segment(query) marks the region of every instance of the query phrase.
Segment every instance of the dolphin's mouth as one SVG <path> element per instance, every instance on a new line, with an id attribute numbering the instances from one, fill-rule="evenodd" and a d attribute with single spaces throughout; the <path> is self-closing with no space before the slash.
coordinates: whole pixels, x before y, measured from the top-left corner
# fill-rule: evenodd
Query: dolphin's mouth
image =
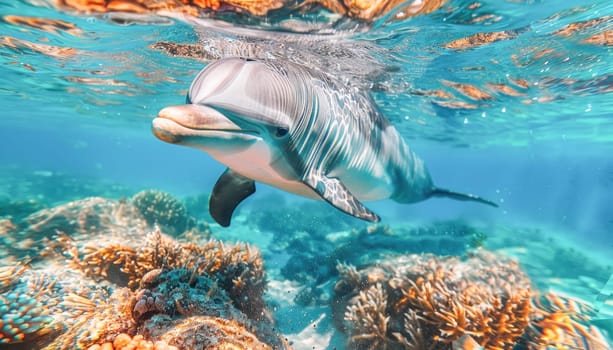
<path id="1" fill-rule="evenodd" d="M 157 117 L 152 121 L 152 130 L 155 136 L 163 141 L 171 143 L 176 143 L 185 137 L 192 136 L 201 136 L 205 137 L 214 135 L 218 137 L 224 134 L 238 134 L 256 138 L 260 136 L 259 132 L 255 130 L 249 130 L 241 128 L 220 112 L 212 108 L 205 106 L 193 104 L 187 104 L 185 105 L 166 107 L 159 112 Z"/>

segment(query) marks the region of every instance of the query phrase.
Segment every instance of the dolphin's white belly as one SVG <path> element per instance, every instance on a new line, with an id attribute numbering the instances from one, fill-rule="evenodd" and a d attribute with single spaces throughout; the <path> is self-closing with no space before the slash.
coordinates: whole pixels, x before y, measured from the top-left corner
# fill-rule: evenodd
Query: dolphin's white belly
<path id="1" fill-rule="evenodd" d="M 234 171 L 257 182 L 261 182 L 291 193 L 309 198 L 321 200 L 321 196 L 317 195 L 312 189 L 304 184 L 300 179 L 287 177 L 280 168 L 271 166 L 271 153 L 269 148 L 266 144 L 258 142 L 242 151 L 220 152 L 219 150 L 205 149 L 205 151 L 218 161 L 224 164 Z M 333 169 L 326 175 L 339 179 L 360 201 L 370 201 L 386 199 L 393 193 L 392 184 L 384 170 L 383 164 L 377 163 L 374 169 L 366 169 L 344 165 Z"/>
<path id="2" fill-rule="evenodd" d="M 213 149 L 203 149 L 218 161 L 239 174 L 258 182 L 264 183 L 288 192 L 309 198 L 321 200 L 321 197 L 298 179 L 292 179 L 283 174 L 283 170 L 272 166 L 272 160 L 270 149 L 265 143 L 257 142 L 255 144 L 241 151 L 231 150 L 225 152 Z"/>

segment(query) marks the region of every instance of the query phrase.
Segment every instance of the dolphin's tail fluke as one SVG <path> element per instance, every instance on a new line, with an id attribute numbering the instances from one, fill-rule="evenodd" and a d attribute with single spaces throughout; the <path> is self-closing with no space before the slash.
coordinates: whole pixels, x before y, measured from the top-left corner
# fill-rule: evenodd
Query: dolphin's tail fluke
<path id="1" fill-rule="evenodd" d="M 489 205 L 495 207 L 499 206 L 494 202 L 480 197 L 475 195 L 471 194 L 462 193 L 436 187 L 432 189 L 431 196 L 436 197 L 444 197 L 451 198 L 456 200 L 465 201 L 473 201 Z"/>

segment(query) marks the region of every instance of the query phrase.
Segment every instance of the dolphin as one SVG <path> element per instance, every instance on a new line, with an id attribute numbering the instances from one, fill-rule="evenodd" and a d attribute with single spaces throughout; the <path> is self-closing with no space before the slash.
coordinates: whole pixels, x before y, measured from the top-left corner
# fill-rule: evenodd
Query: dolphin
<path id="1" fill-rule="evenodd" d="M 232 57 L 222 59 L 209 64 L 197 75 L 188 92 L 186 104 L 162 109 L 152 123 L 152 131 L 161 141 L 201 149 L 228 167 L 215 184 L 209 202 L 209 209 L 213 218 L 224 227 L 229 227 L 233 211 L 238 204 L 255 192 L 255 182 L 261 182 L 301 196 L 324 200 L 336 208 L 354 217 L 373 222 L 380 222 L 380 217 L 364 205 L 364 201 L 390 199 L 402 203 L 414 203 L 433 197 L 447 197 L 459 200 L 475 201 L 497 207 L 496 203 L 474 195 L 461 193 L 436 187 L 422 159 L 412 152 L 397 130 L 383 115 L 367 92 L 344 84 L 322 72 L 283 60 L 261 60 L 249 58 Z"/>

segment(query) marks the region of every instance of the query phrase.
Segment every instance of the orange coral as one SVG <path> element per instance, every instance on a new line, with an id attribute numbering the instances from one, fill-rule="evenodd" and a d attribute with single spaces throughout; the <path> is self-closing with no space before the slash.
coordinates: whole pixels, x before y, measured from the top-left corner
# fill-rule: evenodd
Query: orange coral
<path id="1" fill-rule="evenodd" d="M 540 298 L 531 291 L 530 282 L 515 261 L 483 251 L 478 251 L 464 261 L 453 257 L 442 258 L 431 255 L 413 255 L 396 257 L 360 271 L 351 266 L 340 264 L 338 268 L 341 277 L 335 286 L 335 299 L 332 305 L 338 327 L 347 332 L 350 347 L 364 349 L 413 349 L 446 350 L 453 346 L 466 343 L 492 350 L 520 348 L 529 350 L 562 349 L 588 349 L 610 350 L 605 338 L 596 328 L 588 323 L 591 311 L 584 303 L 550 294 Z"/>
<path id="2" fill-rule="evenodd" d="M 160 329 L 156 327 L 147 327 L 147 336 L 172 344 L 180 338 L 183 349 L 198 349 L 215 350 L 219 349 L 246 350 L 270 350 L 273 348 L 262 342 L 243 325 L 238 322 L 217 317 L 203 316 L 195 316 L 170 322 Z"/>
<path id="3" fill-rule="evenodd" d="M 535 296 L 533 300 L 533 313 L 529 331 L 528 350 L 545 350 L 550 348 L 563 349 L 577 349 L 586 347 L 590 349 L 609 349 L 606 341 L 598 329 L 593 326 L 588 325 L 589 315 L 595 312 L 583 302 L 567 297 L 563 297 L 550 293 L 540 296 Z"/>
<path id="4" fill-rule="evenodd" d="M 178 350 L 177 347 L 170 345 L 163 341 L 157 341 L 155 342 L 147 340 L 146 341 L 142 335 L 137 335 L 133 337 L 125 333 L 121 333 L 111 342 L 106 342 L 102 344 L 96 344 L 87 348 L 87 350 L 128 350 L 126 349 L 135 350 Z"/>
<path id="5" fill-rule="evenodd" d="M 101 247 L 91 244 L 87 244 L 77 252 L 72 251 L 75 266 L 89 276 L 100 279 L 105 279 L 122 286 L 126 286 L 134 290 L 141 285 L 141 280 L 148 272 L 158 269 L 174 269 L 181 268 L 192 270 L 194 274 L 208 276 L 216 280 L 235 302 L 237 307 L 248 315 L 257 319 L 261 318 L 265 305 L 263 298 L 265 283 L 263 262 L 259 253 L 246 244 L 227 245 L 220 241 L 212 240 L 202 246 L 191 243 L 178 243 L 158 230 L 146 237 L 145 243 L 137 248 L 112 243 Z"/>
<path id="6" fill-rule="evenodd" d="M 352 319 L 357 321 L 354 330 L 355 335 L 350 338 L 350 348 L 362 348 L 362 344 L 366 343 L 370 349 L 375 349 L 387 346 L 387 330 L 390 317 L 386 316 L 387 300 L 386 293 L 378 283 L 365 290 L 360 292 L 355 303 L 349 306 L 345 314 L 345 319 Z"/>
<path id="7" fill-rule="evenodd" d="M 432 349 L 446 349 L 447 345 L 467 334 L 488 349 L 507 349 L 522 335 L 529 322 L 531 307 L 529 281 L 514 261 L 493 258 L 489 253 L 481 252 L 465 261 L 455 258 L 438 258 L 432 255 L 398 257 L 360 273 L 344 266 L 340 267 L 341 279 L 334 289 L 338 292 L 367 288 L 356 296 L 340 298 L 348 301 L 344 320 L 350 335 L 350 341 L 367 340 L 376 347 L 384 341 L 390 344 L 402 344 L 409 349 L 419 349 L 426 343 Z M 376 294 L 378 298 L 365 298 L 374 286 L 383 286 L 384 292 Z M 380 310 L 372 316 L 365 317 L 361 310 Z M 382 334 L 382 321 L 388 319 L 387 328 Z M 380 332 L 367 331 L 369 327 Z M 365 302 L 371 303 L 366 307 Z M 381 334 L 385 336 L 382 341 Z"/>
<path id="8" fill-rule="evenodd" d="M 79 316 L 67 321 L 69 325 L 68 330 L 55 339 L 43 349 L 58 349 L 87 348 L 94 344 L 102 344 L 106 342 L 112 342 L 115 337 L 119 334 L 124 333 L 134 334 L 136 330 L 136 323 L 131 316 L 130 301 L 132 296 L 132 292 L 126 288 L 118 288 L 103 302 L 96 303 L 85 297 L 74 295 L 69 295 L 65 296 L 62 305 L 65 310 L 79 310 Z"/>

